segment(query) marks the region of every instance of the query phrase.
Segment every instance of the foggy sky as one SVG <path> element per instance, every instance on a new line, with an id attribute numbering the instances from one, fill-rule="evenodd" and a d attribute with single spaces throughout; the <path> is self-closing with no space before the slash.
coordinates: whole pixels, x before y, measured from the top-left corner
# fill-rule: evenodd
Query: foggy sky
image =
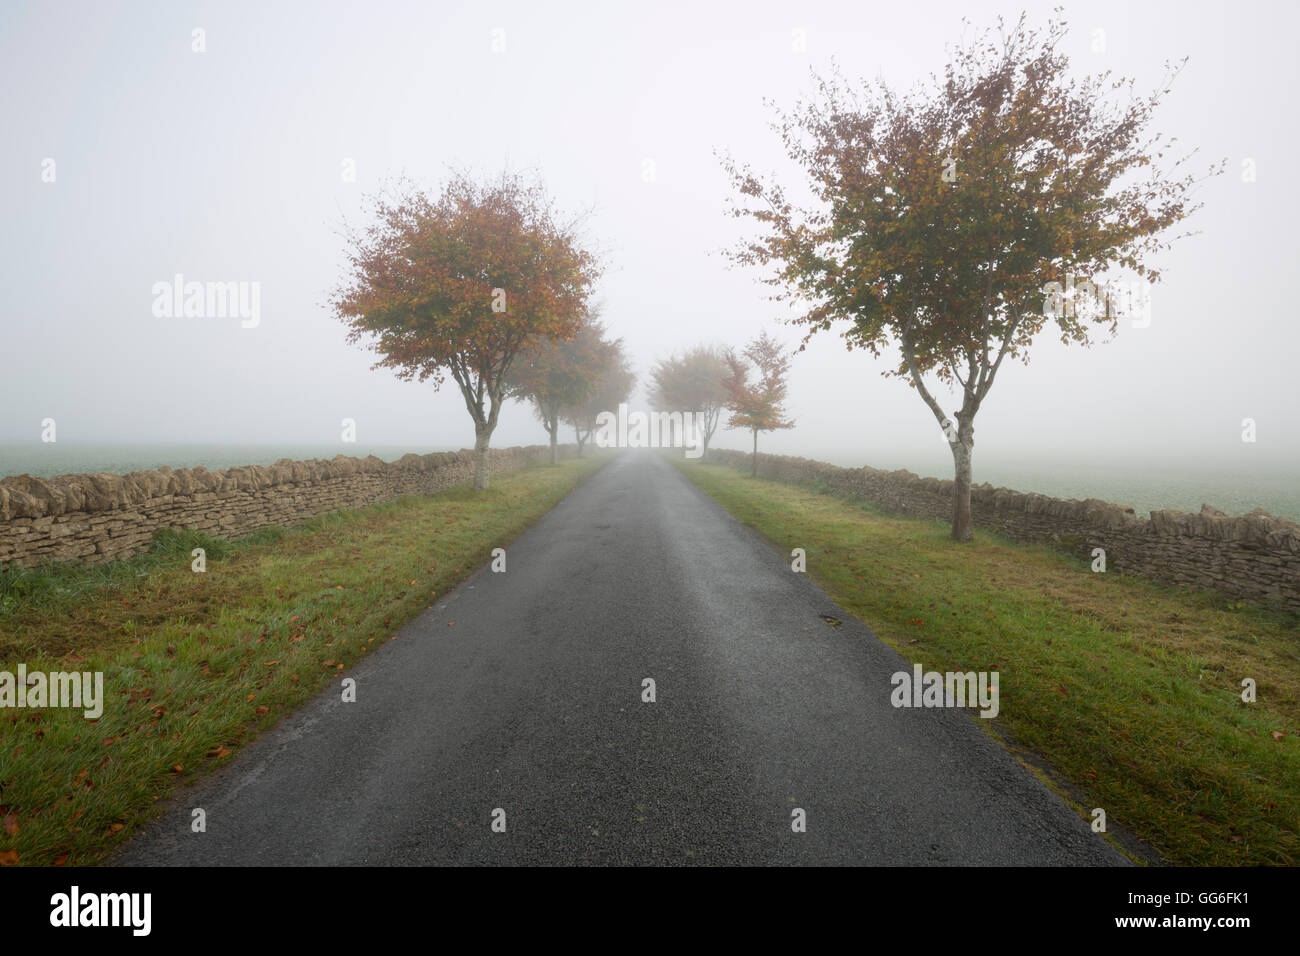
<path id="1" fill-rule="evenodd" d="M 474 430 L 455 387 L 401 382 L 354 345 L 324 302 L 344 274 L 341 220 L 357 220 L 363 194 L 398 172 L 436 188 L 450 168 L 536 170 L 564 210 L 592 209 L 583 229 L 610 264 L 596 296 L 643 378 L 656 356 L 703 341 L 741 345 L 764 327 L 796 346 L 802 330 L 784 325 L 755 273 L 728 268 L 720 252 L 748 227 L 725 216 L 728 187 L 715 151 L 792 178 L 763 97 L 789 107 L 835 59 L 848 77 L 880 74 L 899 89 L 942 67 L 966 15 L 979 27 L 1027 7 L 1040 24 L 1053 4 L 929 3 L 396 3 L 7 3 L 0 6 L 0 183 L 3 326 L 0 349 L 0 442 L 38 440 L 43 418 L 56 419 L 59 443 L 121 441 L 334 442 L 344 417 L 356 420 L 359 442 L 469 447 Z M 1045 460 L 1061 455 L 1100 461 L 1198 457 L 1217 464 L 1300 456 L 1295 377 L 1300 328 L 1285 292 L 1296 272 L 1295 116 L 1297 8 L 1292 3 L 1068 3 L 1074 72 L 1114 70 L 1153 90 L 1169 58 L 1191 57 L 1153 126 L 1200 150 L 1196 168 L 1227 158 L 1227 172 L 1200 189 L 1192 236 L 1162 256 L 1149 329 L 1121 328 L 1116 341 L 1087 350 L 1040 338 L 1029 366 L 1005 365 L 976 422 L 975 471 L 989 452 Z M 869 462 L 946 454 L 931 414 L 906 383 L 879 375 L 888 365 L 826 333 L 794 360 L 788 409 L 798 428 L 762 437 L 766 451 Z M 261 324 L 245 329 L 237 318 L 155 318 L 151 287 L 180 273 L 188 280 L 259 282 Z M 492 444 L 542 443 L 546 435 L 525 405 L 508 406 Z M 1241 442 L 1241 419 L 1257 420 L 1258 443 Z M 748 449 L 747 435 L 723 431 L 720 444 Z M 205 30 L 206 52 L 191 52 L 193 29 Z M 1255 160 L 1257 182 L 1241 181 L 1245 158 Z M 57 179 L 42 183 L 42 161 L 53 158 Z M 492 52 L 493 30 L 504 30 L 505 52 Z M 344 161 L 355 162 L 356 183 L 341 180 Z M 1091 50 L 1096 29 L 1105 30 L 1105 53 Z M 794 51 L 794 29 L 806 33 L 807 52 Z"/>

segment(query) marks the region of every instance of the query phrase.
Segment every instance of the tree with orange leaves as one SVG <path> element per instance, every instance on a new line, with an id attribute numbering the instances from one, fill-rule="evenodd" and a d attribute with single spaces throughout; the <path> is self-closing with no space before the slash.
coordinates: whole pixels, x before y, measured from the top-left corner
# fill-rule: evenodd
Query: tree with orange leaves
<path id="1" fill-rule="evenodd" d="M 507 394 L 530 402 L 548 434 L 551 464 L 557 464 L 558 433 L 560 422 L 583 407 L 599 394 L 604 376 L 622 350 L 621 340 L 607 341 L 603 324 L 595 314 L 586 317 L 577 335 L 569 342 L 546 337 L 533 349 L 518 358 L 507 376 Z M 579 454 L 583 442 L 579 439 Z"/>
<path id="2" fill-rule="evenodd" d="M 728 398 L 725 406 L 732 412 L 727 428 L 747 428 L 753 433 L 752 477 L 757 475 L 757 444 L 759 431 L 793 428 L 794 423 L 786 418 L 783 404 L 787 390 L 786 376 L 789 369 L 790 359 L 778 342 L 764 331 L 750 343 L 739 357 L 729 349 L 724 356 L 730 373 L 723 382 Z M 749 377 L 750 363 L 756 372 L 756 377 L 752 382 Z"/>
<path id="3" fill-rule="evenodd" d="M 806 174 L 816 205 L 800 209 L 779 187 L 729 160 L 724 162 L 740 198 L 732 213 L 756 221 L 761 234 L 732 252 L 734 262 L 772 269 L 765 280 L 777 289 L 774 298 L 807 306 L 793 321 L 808 328 L 804 341 L 844 320 L 847 347 L 864 347 L 876 356 L 897 346 L 900 362 L 884 374 L 903 377 L 916 389 L 942 428 L 955 460 L 953 539 L 971 541 L 971 458 L 975 417 L 1006 357 L 1027 359 L 1032 340 L 1050 319 L 1065 343 L 1090 344 L 1092 329 L 1119 324 L 1114 309 L 1049 306 L 1043 293 L 1076 275 L 1091 283 L 1119 268 L 1155 283 L 1160 276 L 1146 258 L 1169 244 L 1165 232 L 1195 210 L 1188 197 L 1198 179 L 1184 169 L 1191 154 L 1168 160 L 1171 141 L 1146 129 L 1182 64 L 1147 98 L 1132 95 L 1132 82 L 1101 76 L 1072 79 L 1066 57 L 1056 49 L 1068 28 L 1057 18 L 1044 31 L 1028 28 L 1023 15 L 1009 30 L 977 37 L 955 51 L 942 79 L 901 97 L 879 80 L 856 89 L 837 79 L 819 81 L 817 95 L 774 123 L 789 156 Z M 960 387 L 963 402 L 951 420 L 924 380 L 927 374 Z"/>
<path id="4" fill-rule="evenodd" d="M 373 197 L 372 222 L 363 231 L 348 230 L 350 279 L 333 294 L 332 306 L 349 328 L 349 342 L 367 340 L 381 357 L 374 367 L 393 368 L 402 380 L 431 380 L 437 389 L 449 374 L 459 388 L 475 426 L 475 489 L 489 487 L 488 448 L 507 390 L 507 376 L 516 358 L 546 339 L 561 341 L 573 338 L 581 329 L 599 269 L 594 256 L 581 247 L 574 224 L 561 224 L 542 186 L 508 173 L 484 184 L 459 173 L 435 196 L 402 181 L 392 195 Z"/>

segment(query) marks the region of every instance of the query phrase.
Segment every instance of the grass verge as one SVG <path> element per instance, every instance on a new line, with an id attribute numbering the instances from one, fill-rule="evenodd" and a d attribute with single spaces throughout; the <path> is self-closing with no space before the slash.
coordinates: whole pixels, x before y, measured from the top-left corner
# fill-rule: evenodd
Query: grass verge
<path id="1" fill-rule="evenodd" d="M 288 530 L 276 527 L 232 543 L 184 532 L 161 534 L 150 554 L 100 567 L 72 564 L 0 572 L 0 671 L 15 672 L 20 661 L 29 671 L 103 671 L 103 716 L 89 721 L 80 709 L 0 709 L 0 864 L 86 865 L 101 861 L 149 817 L 154 806 L 180 783 L 229 762 L 232 752 L 308 700 L 486 561 L 492 548 L 504 546 L 599 468 L 605 459 L 587 459 L 494 476 L 490 492 L 474 493 L 468 486 L 325 516 Z M 195 546 L 207 549 L 207 572 L 192 572 L 190 552 Z"/>
<path id="2" fill-rule="evenodd" d="M 1082 812 L 1103 807 L 1108 818 L 1144 840 L 1170 862 L 1185 865 L 1294 865 L 1300 861 L 1300 633 L 1295 616 L 1256 608 L 1209 594 L 1178 591 L 1139 579 L 1091 572 L 1089 565 L 1048 547 L 1021 545 L 978 531 L 973 545 L 956 545 L 940 523 L 887 516 L 867 504 L 792 484 L 747 477 L 730 468 L 677 462 L 687 476 L 734 515 L 787 553 L 797 546 L 806 549 L 808 573 L 829 595 L 908 659 L 938 671 L 999 671 L 1000 677 L 999 733 L 1037 754 L 1074 790 Z M 1244 678 L 1256 680 L 1257 703 L 1242 702 Z"/>

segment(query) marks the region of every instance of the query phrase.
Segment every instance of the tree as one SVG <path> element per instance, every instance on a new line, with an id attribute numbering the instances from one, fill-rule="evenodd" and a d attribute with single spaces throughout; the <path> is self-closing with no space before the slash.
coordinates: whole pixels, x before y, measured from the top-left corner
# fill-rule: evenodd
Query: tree
<path id="1" fill-rule="evenodd" d="M 1119 321 L 1115 309 L 1043 307 L 1045 283 L 1081 277 L 1090 282 L 1124 269 L 1155 283 L 1161 276 L 1146 259 L 1171 241 L 1160 236 L 1196 209 L 1188 197 L 1198 179 L 1181 169 L 1193 154 L 1163 163 L 1172 142 L 1146 131 L 1153 114 L 1183 64 L 1177 64 L 1155 93 L 1142 99 L 1132 96 L 1132 81 L 1112 81 L 1108 74 L 1076 81 L 1067 77 L 1068 59 L 1055 50 L 1068 28 L 1056 19 L 1043 31 L 1028 29 L 1023 15 L 1008 34 L 982 36 L 956 51 L 941 80 L 901 97 L 879 80 L 854 91 L 840 78 L 818 81 L 817 95 L 774 123 L 788 154 L 805 172 L 816 200 L 812 209 L 799 209 L 778 187 L 729 160 L 723 161 L 739 195 L 732 214 L 755 220 L 761 235 L 731 252 L 734 262 L 773 268 L 765 280 L 779 290 L 772 298 L 803 303 L 807 310 L 791 321 L 808 328 L 803 342 L 845 320 L 848 348 L 867 347 L 875 357 L 896 344 L 901 360 L 884 374 L 904 377 L 929 407 L 948 440 L 954 459 L 953 539 L 972 538 L 970 497 L 974 420 L 1006 357 L 1027 359 L 1033 339 L 1050 318 L 1065 343 L 1091 344 L 1090 330 L 1108 325 L 1113 336 Z M 924 380 L 927 374 L 962 393 L 955 427 Z M 1128 90 L 1128 102 L 1112 102 L 1117 90 Z"/>
<path id="2" fill-rule="evenodd" d="M 726 383 L 731 371 L 724 351 L 716 347 L 701 345 L 688 350 L 680 356 L 674 355 L 658 361 L 651 372 L 652 385 L 649 398 L 651 406 L 658 411 L 679 411 L 696 415 L 702 436 L 703 456 L 707 458 L 708 447 L 728 398 Z"/>
<path id="3" fill-rule="evenodd" d="M 390 196 L 371 197 L 373 221 L 362 231 L 346 229 L 351 277 L 333 293 L 332 304 L 338 316 L 348 324 L 351 343 L 366 339 L 382 358 L 373 366 L 393 368 L 401 379 L 431 380 L 437 389 L 448 372 L 459 388 L 475 426 L 475 489 L 488 488 L 488 447 L 503 403 L 506 376 L 517 356 L 535 346 L 544 337 L 563 340 L 578 334 L 598 268 L 593 255 L 580 247 L 574 224 L 561 224 L 541 185 L 507 174 L 484 184 L 458 173 L 436 197 L 402 181 Z"/>
<path id="4" fill-rule="evenodd" d="M 530 401 L 549 436 L 551 465 L 557 462 L 558 429 L 561 418 L 572 409 L 580 408 L 593 397 L 600 382 L 611 344 L 605 341 L 603 325 L 593 316 L 588 316 L 576 336 L 570 341 L 545 338 L 533 350 L 517 359 L 507 377 L 507 391 L 510 396 Z"/>
<path id="5" fill-rule="evenodd" d="M 586 442 L 595 430 L 598 417 L 602 412 L 617 408 L 619 404 L 627 400 L 635 385 L 636 376 L 624 351 L 622 339 L 602 340 L 596 361 L 599 373 L 595 387 L 586 401 L 565 408 L 562 413 L 563 420 L 574 428 L 580 457 Z"/>
<path id="6" fill-rule="evenodd" d="M 759 432 L 793 427 L 794 423 L 786 419 L 782 404 L 786 396 L 787 386 L 785 379 L 789 369 L 790 358 L 775 340 L 764 331 L 748 345 L 743 353 L 743 359 L 730 350 L 726 354 L 729 372 L 725 385 L 728 394 L 727 407 L 732 413 L 728 423 L 728 428 L 747 428 L 753 432 L 753 455 L 751 475 L 757 475 L 757 441 Z M 749 365 L 745 360 L 752 364 L 757 374 L 757 380 L 751 383 L 749 379 Z"/>

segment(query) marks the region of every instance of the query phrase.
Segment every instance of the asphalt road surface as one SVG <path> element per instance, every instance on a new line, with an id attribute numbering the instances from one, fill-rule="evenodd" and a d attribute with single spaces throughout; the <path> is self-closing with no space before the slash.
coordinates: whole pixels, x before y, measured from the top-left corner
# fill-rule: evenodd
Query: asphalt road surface
<path id="1" fill-rule="evenodd" d="M 483 569 L 354 668 L 356 702 L 344 703 L 337 685 L 240 752 L 229 767 L 189 790 L 113 862 L 136 865 L 717 864 L 1110 865 L 1128 862 L 979 727 L 972 710 L 893 708 L 890 676 L 911 667 L 809 581 L 654 452 L 622 454 L 508 547 L 505 574 Z M 207 832 L 191 833 L 191 809 L 206 810 Z M 655 702 L 642 702 L 645 678 L 655 680 Z M 795 810 L 804 810 L 806 832 L 794 832 Z"/>

